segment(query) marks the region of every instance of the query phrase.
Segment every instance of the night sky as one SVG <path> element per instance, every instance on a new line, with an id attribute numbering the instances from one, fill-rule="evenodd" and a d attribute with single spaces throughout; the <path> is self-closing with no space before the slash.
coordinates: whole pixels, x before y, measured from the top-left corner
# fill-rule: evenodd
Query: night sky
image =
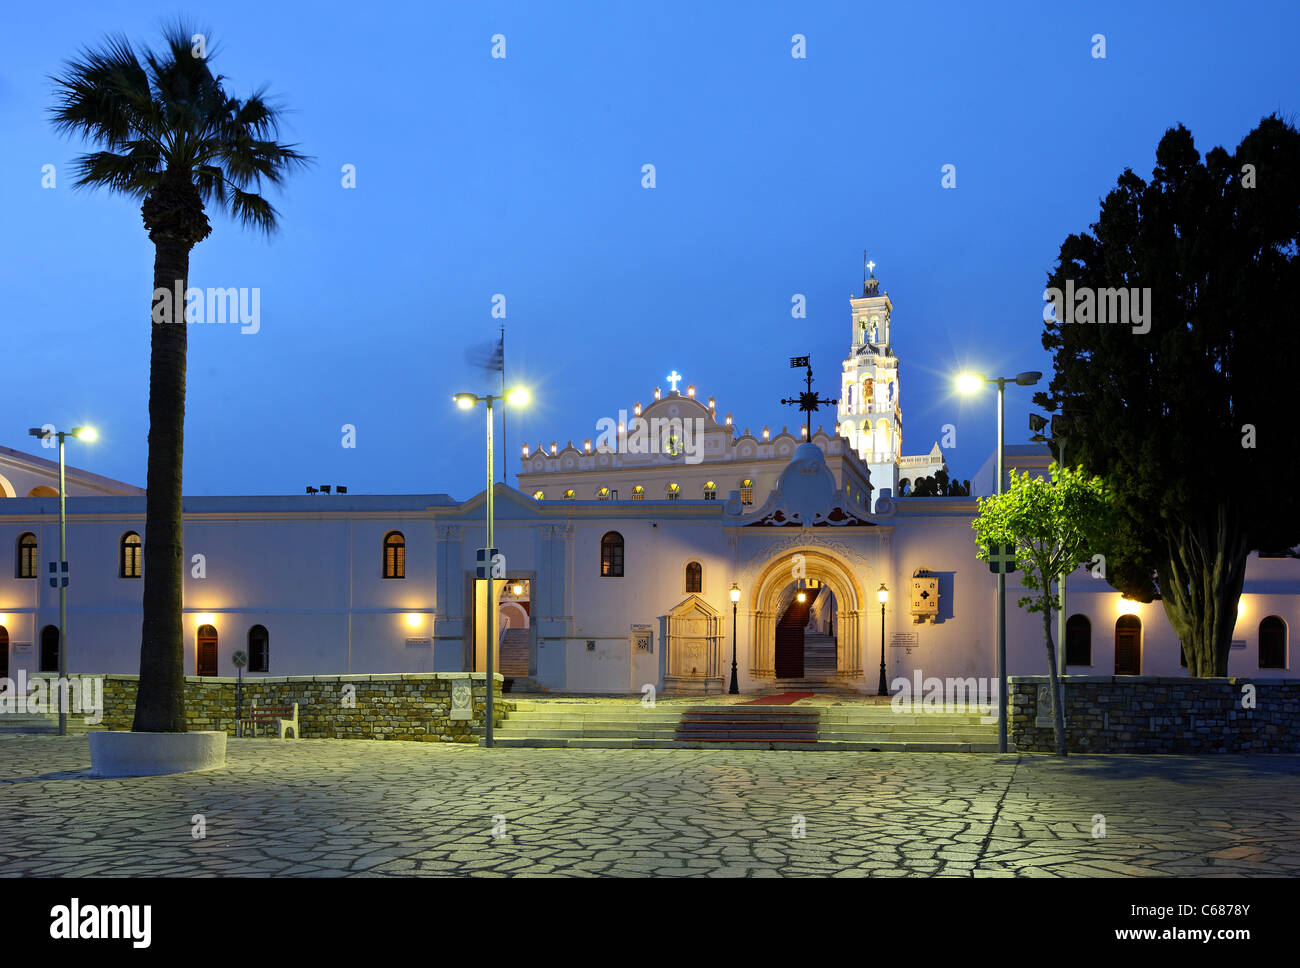
<path id="1" fill-rule="evenodd" d="M 291 111 L 281 135 L 317 160 L 273 196 L 283 228 L 269 241 L 214 213 L 212 235 L 192 252 L 191 286 L 261 288 L 260 332 L 219 325 L 191 326 L 185 470 L 187 494 L 301 494 L 306 484 L 347 484 L 354 493 L 446 492 L 463 499 L 482 489 L 483 418 L 452 406 L 454 391 L 486 392 L 494 381 L 466 363 L 466 349 L 495 338 L 492 295 L 505 294 L 508 376 L 531 387 L 535 405 L 508 418 L 512 474 L 521 445 L 595 437 L 597 420 L 646 401 L 674 368 L 745 428 L 799 426 L 798 415 L 777 402 L 801 388 L 787 357 L 810 354 L 821 393 L 834 397 L 850 338 L 848 295 L 860 292 L 864 248 L 895 305 L 893 336 L 901 367 L 905 454 L 925 454 L 948 422 L 958 429 L 948 463 L 958 478 L 970 478 L 995 446 L 993 397 L 958 402 L 950 378 L 967 365 L 994 375 L 1051 367 L 1040 343 L 1043 283 L 1065 235 L 1086 229 L 1125 166 L 1148 177 L 1164 130 L 1186 123 L 1201 149 L 1232 147 L 1269 112 L 1295 120 L 1300 84 L 1294 53 L 1300 6 L 1282 1 L 1233 9 L 1210 3 L 969 4 L 757 3 L 268 4 L 264 1 L 198 5 L 83 1 L 7 8 L 0 72 L 0 204 L 6 231 L 0 283 L 6 296 L 0 444 L 45 455 L 25 428 L 93 422 L 100 442 L 70 444 L 69 464 L 144 485 L 152 249 L 133 199 L 71 188 L 70 160 L 87 147 L 56 135 L 47 119 L 61 62 L 113 31 L 154 46 L 164 20 L 181 12 L 209 31 L 229 94 L 242 97 L 264 84 Z M 1031 390 L 1008 390 L 1008 441 L 1024 440 Z M 791 319 L 791 297 L 807 296 L 808 319 Z M 356 189 L 341 188 L 342 165 L 356 165 Z M 791 58 L 793 34 L 806 36 L 806 59 Z M 341 447 L 343 424 L 356 425 L 356 449 Z M 56 165 L 57 188 L 41 188 L 44 164 Z M 655 165 L 657 187 L 642 188 L 642 165 Z M 956 165 L 956 188 L 940 187 L 945 164 Z M 496 33 L 506 36 L 506 59 L 490 56 Z M 1105 34 L 1106 59 L 1092 57 L 1095 33 Z"/>

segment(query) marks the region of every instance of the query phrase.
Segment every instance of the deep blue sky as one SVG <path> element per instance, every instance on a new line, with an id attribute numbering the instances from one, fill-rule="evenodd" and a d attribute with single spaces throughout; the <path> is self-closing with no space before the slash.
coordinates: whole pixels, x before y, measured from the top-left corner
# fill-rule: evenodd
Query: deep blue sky
<path id="1" fill-rule="evenodd" d="M 1238 17 L 1211 3 L 617 3 L 353 3 L 188 5 L 85 1 L 7 7 L 0 62 L 0 204 L 6 227 L 0 282 L 6 301 L 0 444 L 33 450 L 27 426 L 95 422 L 102 442 L 72 445 L 71 464 L 143 485 L 152 250 L 133 200 L 71 189 L 68 164 L 83 146 L 56 137 L 48 121 L 53 74 L 65 59 L 112 31 L 154 45 L 163 20 L 184 13 L 210 29 L 220 48 L 213 63 L 237 97 L 265 84 L 293 111 L 282 134 L 318 160 L 276 197 L 284 228 L 269 242 L 220 217 L 192 256 L 190 285 L 261 287 L 261 333 L 216 326 L 191 328 L 185 476 L 189 494 L 301 493 L 305 484 L 346 483 L 355 492 L 447 492 L 465 498 L 482 488 L 483 419 L 453 409 L 451 393 L 489 387 L 465 362 L 465 347 L 494 337 L 491 295 L 506 294 L 508 372 L 532 387 L 537 404 L 508 425 L 512 472 L 520 444 L 594 437 L 596 420 L 644 400 L 674 367 L 745 427 L 798 425 L 777 401 L 799 385 L 786 357 L 811 353 L 822 393 L 833 396 L 850 335 L 847 296 L 859 289 L 865 247 L 894 303 L 906 453 L 925 453 L 947 422 L 958 428 L 949 466 L 970 478 L 995 445 L 993 399 L 958 403 L 949 379 L 964 364 L 1006 374 L 1051 366 L 1039 342 L 1043 282 L 1064 236 L 1093 222 L 1100 200 L 1126 165 L 1149 176 L 1157 140 L 1170 125 L 1187 124 L 1201 149 L 1235 145 L 1267 113 L 1294 118 L 1300 93 L 1294 50 L 1300 4 L 1258 3 Z M 1008 441 L 1024 440 L 1030 390 L 1008 391 Z M 791 294 L 807 294 L 809 319 L 790 319 Z M 58 188 L 41 189 L 41 165 L 57 165 Z M 342 164 L 357 165 L 358 188 L 340 188 Z M 790 57 L 792 34 L 807 35 L 807 59 Z M 506 35 L 507 59 L 490 58 L 492 34 Z M 340 447 L 342 424 L 357 426 L 357 449 Z M 957 166 L 957 188 L 941 189 L 941 165 Z M 1107 59 L 1091 58 L 1092 34 L 1106 35 Z M 640 187 L 644 163 L 657 166 L 657 188 Z"/>

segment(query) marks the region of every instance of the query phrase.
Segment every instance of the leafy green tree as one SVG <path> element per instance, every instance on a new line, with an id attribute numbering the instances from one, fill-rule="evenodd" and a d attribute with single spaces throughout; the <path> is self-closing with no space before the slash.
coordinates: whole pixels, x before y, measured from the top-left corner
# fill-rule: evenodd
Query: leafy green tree
<path id="1" fill-rule="evenodd" d="M 144 226 L 155 246 L 149 379 L 149 424 L 140 681 L 133 729 L 138 731 L 185 732 L 183 625 L 182 470 L 187 334 L 183 304 L 173 305 L 172 293 L 188 290 L 190 250 L 211 232 L 205 206 L 223 210 L 244 226 L 270 234 L 277 226 L 277 211 L 260 193 L 263 182 L 278 186 L 289 171 L 308 162 L 294 147 L 276 142 L 279 115 L 260 90 L 243 100 L 230 97 L 210 67 L 211 45 L 207 36 L 178 23 L 165 29 L 163 50 L 137 53 L 124 37 L 108 37 L 100 48 L 81 52 L 55 79 L 56 104 L 51 113 L 57 131 L 82 139 L 102 149 L 79 156 L 74 165 L 76 187 L 99 187 L 140 199 Z"/>
<path id="2" fill-rule="evenodd" d="M 1061 575 L 1071 573 L 1089 554 L 1112 521 L 1112 508 L 1101 479 L 1051 464 L 1051 480 L 1010 470 L 1008 488 L 1000 495 L 978 499 L 978 515 L 972 522 L 980 560 L 988 561 L 991 548 L 1014 545 L 1022 584 L 1033 593 L 1019 599 L 1019 607 L 1042 614 L 1057 754 L 1067 755 L 1063 710 L 1060 705 L 1057 652 L 1052 633 L 1052 611 L 1059 609 L 1059 596 L 1053 585 Z"/>
<path id="3" fill-rule="evenodd" d="M 1070 462 L 1104 478 L 1115 496 L 1120 521 L 1093 551 L 1105 555 L 1105 577 L 1112 586 L 1138 602 L 1160 600 L 1194 676 L 1225 676 L 1248 554 L 1300 544 L 1300 447 L 1296 447 L 1294 372 L 1300 345 L 1294 299 L 1300 288 L 1300 131 L 1276 117 L 1267 117 L 1231 152 L 1216 147 L 1202 159 L 1185 127 L 1170 129 L 1160 141 L 1150 182 L 1126 169 L 1103 203 L 1091 231 L 1066 238 L 1047 286 L 1063 292 L 1070 283 L 1090 322 L 1059 316 L 1045 322 L 1042 345 L 1054 354 L 1054 376 L 1035 402 L 1062 415 Z M 1118 310 L 1121 289 L 1129 302 L 1128 320 L 1096 323 L 1101 302 Z M 1133 294 L 1147 297 L 1142 321 L 1132 311 Z"/>

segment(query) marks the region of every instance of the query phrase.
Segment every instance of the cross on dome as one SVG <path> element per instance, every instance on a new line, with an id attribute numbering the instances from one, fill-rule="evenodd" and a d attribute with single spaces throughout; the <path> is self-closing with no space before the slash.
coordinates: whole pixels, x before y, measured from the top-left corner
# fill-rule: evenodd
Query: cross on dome
<path id="1" fill-rule="evenodd" d="M 666 378 L 669 383 L 670 383 L 672 392 L 678 392 L 677 383 L 684 378 L 674 369 Z"/>
<path id="2" fill-rule="evenodd" d="M 874 277 L 874 270 L 875 264 L 873 260 L 866 263 L 866 264 L 872 276 Z"/>

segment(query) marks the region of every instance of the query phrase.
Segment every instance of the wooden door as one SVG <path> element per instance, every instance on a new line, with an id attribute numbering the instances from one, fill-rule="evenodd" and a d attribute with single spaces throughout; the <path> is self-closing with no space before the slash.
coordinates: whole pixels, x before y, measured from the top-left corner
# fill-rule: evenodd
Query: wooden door
<path id="1" fill-rule="evenodd" d="M 197 635 L 197 649 L 196 670 L 198 676 L 215 676 L 219 673 L 217 667 L 218 637 L 215 628 L 209 625 L 204 625 L 199 628 Z"/>
<path id="2" fill-rule="evenodd" d="M 40 658 L 39 671 L 58 673 L 59 667 L 60 633 L 58 626 L 48 625 L 42 629 L 40 644 Z"/>
<path id="3" fill-rule="evenodd" d="M 1141 622 L 1136 616 L 1123 616 L 1116 622 L 1115 641 L 1115 675 L 1141 675 Z"/>

